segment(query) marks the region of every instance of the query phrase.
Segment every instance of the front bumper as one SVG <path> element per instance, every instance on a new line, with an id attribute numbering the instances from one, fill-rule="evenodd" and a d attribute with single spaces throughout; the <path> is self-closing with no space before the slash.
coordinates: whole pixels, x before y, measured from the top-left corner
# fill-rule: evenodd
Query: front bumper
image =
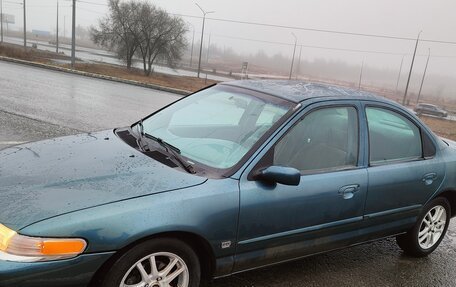
<path id="1" fill-rule="evenodd" d="M 95 273 L 115 252 L 107 252 L 109 253 L 88 254 L 84 254 L 74 258 L 65 260 L 46 262 L 23 263 L 4 261 L 0 260 L 0 287 L 10 287 L 14 286 L 29 287 L 77 287 L 87 286 Z"/>

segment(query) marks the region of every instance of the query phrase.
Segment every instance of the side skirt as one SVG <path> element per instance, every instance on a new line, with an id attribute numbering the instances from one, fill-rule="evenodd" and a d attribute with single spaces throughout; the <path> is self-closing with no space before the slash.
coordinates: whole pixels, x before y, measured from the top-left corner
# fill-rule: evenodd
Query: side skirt
<path id="1" fill-rule="evenodd" d="M 400 235 L 407 233 L 405 232 L 398 233 L 379 238 L 353 244 L 346 246 L 318 252 L 301 256 L 294 258 L 284 260 L 258 266 L 241 270 L 235 271 L 231 273 L 222 275 L 215 275 L 212 279 L 219 279 L 229 277 L 233 275 L 246 272 L 264 268 L 277 265 L 284 263 L 295 261 L 314 256 L 331 252 L 346 249 L 352 247 L 366 244 L 374 242 L 385 239 L 391 238 Z M 224 261 L 224 257 L 217 260 L 217 266 L 220 259 L 221 260 Z"/>

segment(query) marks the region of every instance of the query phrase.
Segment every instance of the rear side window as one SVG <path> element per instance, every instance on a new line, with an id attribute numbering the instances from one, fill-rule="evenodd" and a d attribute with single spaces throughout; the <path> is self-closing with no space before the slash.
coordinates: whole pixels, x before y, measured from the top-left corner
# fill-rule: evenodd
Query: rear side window
<path id="1" fill-rule="evenodd" d="M 416 125 L 406 118 L 399 114 L 390 110 L 374 107 L 368 107 L 366 110 L 369 130 L 370 164 L 379 164 L 397 161 L 412 160 L 422 158 L 422 143 L 420 130 Z"/>

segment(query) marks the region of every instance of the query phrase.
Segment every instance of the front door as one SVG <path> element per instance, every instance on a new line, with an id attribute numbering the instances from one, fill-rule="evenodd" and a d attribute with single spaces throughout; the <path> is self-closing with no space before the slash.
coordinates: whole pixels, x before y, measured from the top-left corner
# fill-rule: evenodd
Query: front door
<path id="1" fill-rule="evenodd" d="M 273 185 L 253 180 L 246 175 L 241 179 L 240 192 L 240 218 L 235 271 L 285 260 L 354 243 L 357 236 L 357 230 L 363 219 L 363 212 L 367 189 L 367 171 L 359 162 L 363 151 L 360 141 L 358 106 L 338 102 L 310 107 L 303 111 L 303 116 L 294 123 L 289 123 L 288 131 L 278 135 L 269 145 L 268 152 L 251 168 L 251 173 L 268 166 L 280 166 L 293 167 L 301 171 L 301 180 L 299 186 L 287 186 L 280 184 Z"/>

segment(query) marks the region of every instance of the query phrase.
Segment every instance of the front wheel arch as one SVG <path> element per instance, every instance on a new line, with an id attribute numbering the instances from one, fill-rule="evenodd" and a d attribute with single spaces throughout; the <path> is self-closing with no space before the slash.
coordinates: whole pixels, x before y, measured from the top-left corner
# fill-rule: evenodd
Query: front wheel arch
<path id="1" fill-rule="evenodd" d="M 212 248 L 206 239 L 196 234 L 188 232 L 175 231 L 177 232 L 165 232 L 152 235 L 139 239 L 131 243 L 119 250 L 104 263 L 96 272 L 89 285 L 91 287 L 98 287 L 104 273 L 112 267 L 113 263 L 123 254 L 143 242 L 155 239 L 166 238 L 171 238 L 179 240 L 190 246 L 196 254 L 200 262 L 201 268 L 201 275 L 203 280 L 211 280 L 215 271 L 215 256 Z"/>

